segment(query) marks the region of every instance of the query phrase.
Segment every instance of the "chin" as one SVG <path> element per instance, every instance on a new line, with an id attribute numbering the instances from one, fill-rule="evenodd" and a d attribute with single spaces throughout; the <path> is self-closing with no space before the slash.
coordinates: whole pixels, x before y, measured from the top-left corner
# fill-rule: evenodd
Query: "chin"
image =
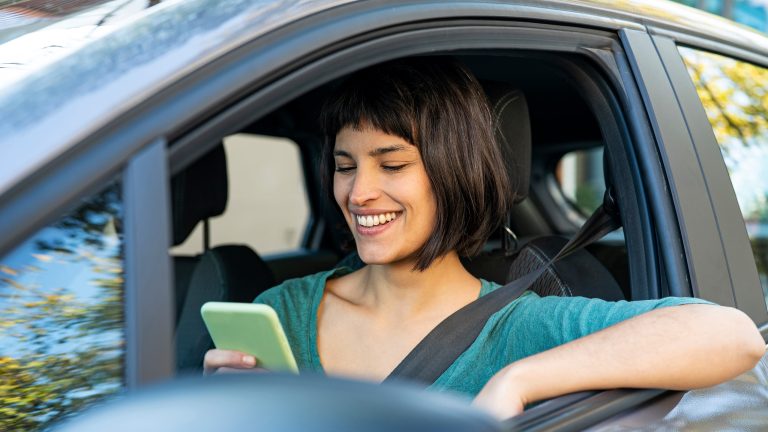
<path id="1" fill-rule="evenodd" d="M 383 257 L 372 254 L 362 254 L 358 252 L 361 261 L 367 265 L 384 265 L 389 264 L 393 261 Z"/>
<path id="2" fill-rule="evenodd" d="M 414 257 L 410 255 L 406 257 L 387 255 L 383 255 L 378 253 L 367 253 L 363 251 L 358 250 L 358 255 L 363 263 L 367 265 L 384 265 L 401 264 L 401 263 L 414 261 Z"/>
<path id="3" fill-rule="evenodd" d="M 360 248 L 358 244 L 357 253 L 361 260 L 368 265 L 384 265 L 392 263 L 399 260 L 397 256 L 391 252 L 386 251 L 381 248 L 369 247 Z"/>

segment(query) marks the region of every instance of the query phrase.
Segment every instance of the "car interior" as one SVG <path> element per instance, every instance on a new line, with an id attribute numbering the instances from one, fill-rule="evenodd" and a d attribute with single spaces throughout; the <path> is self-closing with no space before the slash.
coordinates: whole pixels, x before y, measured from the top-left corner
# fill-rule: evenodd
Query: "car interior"
<path id="1" fill-rule="evenodd" d="M 309 216 L 294 248 L 280 253 L 269 253 L 241 242 L 224 243 L 217 241 L 217 231 L 211 222 L 227 212 L 230 184 L 236 180 L 227 169 L 236 157 L 227 154 L 225 135 L 204 155 L 174 175 L 171 183 L 173 242 L 175 247 L 190 242 L 190 234 L 197 228 L 203 235 L 193 241 L 199 249 L 192 253 L 171 249 L 175 272 L 177 369 L 181 372 L 201 369 L 204 352 L 213 346 L 199 314 L 200 306 L 207 301 L 250 302 L 261 292 L 287 279 L 304 276 L 341 265 L 362 265 L 356 257 L 351 235 L 335 203 L 328 203 L 319 179 L 321 136 L 317 120 L 324 98 L 344 77 L 319 86 L 235 132 L 240 135 L 284 138 L 294 143 L 298 151 Z M 510 53 L 473 53 L 454 55 L 472 70 L 486 91 L 496 123 L 496 136 L 508 166 L 509 180 L 515 191 L 515 202 L 498 232 L 490 238 L 480 256 L 463 258 L 466 268 L 478 277 L 504 284 L 539 267 L 553 257 L 587 218 L 591 210 L 582 208 L 563 192 L 563 157 L 574 154 L 591 155 L 577 164 L 609 186 L 612 178 L 602 153 L 607 144 L 600 121 L 579 83 L 561 65 L 563 59 L 576 54 L 547 55 L 533 52 Z M 622 231 L 618 231 L 552 265 L 530 288 L 540 295 L 582 296 L 612 300 L 631 299 L 628 252 Z M 264 205 L 258 212 L 270 212 L 269 205 Z M 602 202 L 602 188 L 597 204 Z"/>

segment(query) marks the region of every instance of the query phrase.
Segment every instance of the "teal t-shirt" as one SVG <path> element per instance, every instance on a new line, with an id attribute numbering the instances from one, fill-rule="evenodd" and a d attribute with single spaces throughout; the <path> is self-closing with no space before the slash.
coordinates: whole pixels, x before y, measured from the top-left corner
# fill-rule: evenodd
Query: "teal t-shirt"
<path id="1" fill-rule="evenodd" d="M 670 297 L 659 300 L 610 302 L 602 300 L 579 297 L 540 297 L 535 293 L 528 291 L 490 317 L 477 339 L 429 388 L 434 390 L 457 392 L 472 396 L 476 395 L 494 374 L 510 363 L 579 338 L 640 314 L 657 308 L 692 303 L 709 303 L 699 299 Z M 301 278 L 289 280 L 260 294 L 253 302 L 267 304 L 275 309 L 283 326 L 300 370 L 324 373 L 317 349 L 317 313 L 327 279 L 352 272 L 350 268 L 342 267 Z M 480 297 L 496 289 L 501 285 L 482 280 Z"/>

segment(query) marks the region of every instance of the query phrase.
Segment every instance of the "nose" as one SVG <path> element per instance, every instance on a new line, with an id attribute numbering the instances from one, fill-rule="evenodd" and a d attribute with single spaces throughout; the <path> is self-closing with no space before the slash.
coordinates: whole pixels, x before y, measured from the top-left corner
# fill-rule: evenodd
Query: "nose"
<path id="1" fill-rule="evenodd" d="M 358 168 L 353 180 L 351 189 L 349 195 L 349 199 L 350 203 L 356 206 L 362 206 L 367 202 L 377 199 L 380 194 L 380 190 L 377 177 L 375 174 L 367 170 Z"/>

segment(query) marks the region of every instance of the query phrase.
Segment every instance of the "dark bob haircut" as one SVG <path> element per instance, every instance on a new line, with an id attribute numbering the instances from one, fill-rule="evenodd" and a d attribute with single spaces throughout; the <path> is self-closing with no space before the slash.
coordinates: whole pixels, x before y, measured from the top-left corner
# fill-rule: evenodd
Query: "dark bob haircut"
<path id="1" fill-rule="evenodd" d="M 373 66 L 350 75 L 324 104 L 320 117 L 321 127 L 325 138 L 321 173 L 324 185 L 333 203 L 332 183 L 334 168 L 333 149 L 337 132 L 346 127 L 362 130 L 371 128 L 402 138 L 419 149 L 437 204 L 436 224 L 428 241 L 417 251 L 415 269 L 423 271 L 436 259 L 453 250 L 463 257 L 477 254 L 493 231 L 498 228 L 512 200 L 501 150 L 496 143 L 492 116 L 486 96 L 476 78 L 462 65 L 453 59 L 441 57 L 421 57 L 401 59 Z"/>

